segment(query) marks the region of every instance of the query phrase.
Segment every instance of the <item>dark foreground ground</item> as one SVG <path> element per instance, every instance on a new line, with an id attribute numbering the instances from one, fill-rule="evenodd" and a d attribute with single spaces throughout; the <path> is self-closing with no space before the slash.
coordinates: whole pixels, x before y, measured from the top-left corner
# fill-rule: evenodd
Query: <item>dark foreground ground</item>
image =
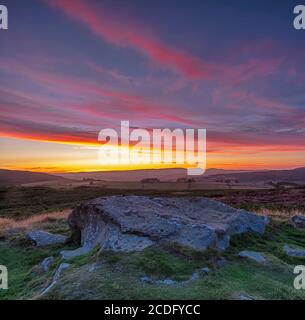
<path id="1" fill-rule="evenodd" d="M 96 198 L 102 196 L 122 194 L 127 195 L 133 194 L 138 195 L 173 196 L 202 196 L 207 197 L 224 202 L 237 208 L 242 208 L 248 210 L 258 210 L 265 209 L 289 212 L 297 210 L 301 211 L 305 211 L 305 187 L 285 189 L 255 190 L 217 190 L 189 191 L 177 192 L 140 190 L 136 191 L 103 189 L 102 187 L 92 186 L 85 186 L 70 188 L 58 188 L 38 186 L 34 187 L 16 187 L 0 188 L 0 217 L 5 217 L 22 218 L 33 215 L 56 210 L 61 210 L 74 207 L 82 201 Z"/>
<path id="2" fill-rule="evenodd" d="M 305 231 L 295 229 L 289 222 L 289 217 L 296 212 L 304 213 L 305 188 L 281 190 L 238 190 L 193 192 L 152 193 L 156 195 L 191 196 L 207 196 L 227 203 L 235 207 L 256 211 L 260 214 L 268 214 L 273 218 L 264 235 L 244 234 L 232 238 L 230 248 L 224 253 L 209 250 L 205 252 L 191 250 L 184 247 L 167 246 L 146 248 L 143 252 L 127 253 L 116 253 L 94 250 L 88 254 L 70 261 L 72 267 L 64 273 L 60 280 L 48 294 L 41 295 L 42 290 L 49 284 L 59 264 L 63 262 L 58 254 L 65 246 L 56 246 L 43 249 L 35 248 L 25 238 L 26 229 L 6 229 L 0 225 L 0 264 L 7 266 L 9 271 L 9 290 L 0 292 L 0 299 L 154 299 L 241 299 L 246 297 L 252 299 L 305 299 L 305 290 L 296 290 L 293 286 L 294 275 L 293 270 L 296 265 L 305 265 L 305 259 L 288 257 L 283 250 L 284 244 L 305 249 Z M 1 188 L 0 199 L 0 217 L 5 218 L 13 218 L 19 220 L 46 212 L 71 208 L 81 201 L 109 194 L 129 194 L 125 191 L 106 191 L 96 187 L 85 187 L 63 190 L 43 187 L 21 188 Z M 48 217 L 28 225 L 30 229 L 41 229 L 68 235 L 69 229 L 65 218 Z M 260 264 L 240 258 L 237 254 L 243 250 L 259 251 L 267 257 L 266 263 Z M 47 273 L 43 271 L 40 265 L 43 258 L 53 255 L 55 259 Z M 156 284 L 157 280 L 170 279 L 174 281 L 172 285 Z M 154 283 L 147 283 L 140 280 L 144 276 L 149 277 Z M 206 274 L 200 270 L 205 266 L 211 270 Z M 137 194 L 153 194 L 140 190 Z M 191 279 L 195 272 L 199 277 Z"/>

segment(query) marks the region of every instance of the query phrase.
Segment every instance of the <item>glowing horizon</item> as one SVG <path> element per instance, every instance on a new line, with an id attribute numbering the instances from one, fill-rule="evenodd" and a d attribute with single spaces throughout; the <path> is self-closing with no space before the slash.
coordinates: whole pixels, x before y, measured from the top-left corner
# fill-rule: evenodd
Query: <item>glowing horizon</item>
<path id="1" fill-rule="evenodd" d="M 103 166 L 99 163 L 97 154 L 99 145 L 97 144 L 93 147 L 90 145 L 68 143 L 60 144 L 52 142 L 46 142 L 31 140 L 4 138 L 0 138 L 0 143 L 4 156 L 1 160 L 0 169 L 17 170 L 22 170 L 38 172 L 55 173 L 80 172 L 101 171 L 133 170 L 146 169 L 186 168 L 188 167 L 184 166 L 172 164 L 153 164 L 118 166 L 113 165 Z M 267 155 L 269 159 L 260 164 L 255 158 L 251 160 L 251 153 L 249 158 L 243 158 L 242 162 L 248 164 L 240 164 L 240 156 L 229 155 L 225 156 L 215 153 L 208 153 L 207 168 L 214 168 L 232 170 L 288 169 L 304 166 L 303 160 L 305 155 L 305 152 L 301 153 L 298 152 L 299 157 L 294 156 L 289 159 L 285 158 L 281 162 L 277 161 L 277 165 L 274 165 L 274 152 L 268 153 L 264 152 L 265 156 Z M 17 146 L 14 154 L 6 151 L 13 145 Z M 35 154 L 28 155 L 25 150 L 36 150 Z M 224 162 L 228 157 L 232 163 Z M 276 155 L 282 154 L 279 150 Z M 77 155 L 77 159 L 72 159 Z M 18 161 L 16 158 L 18 153 Z"/>

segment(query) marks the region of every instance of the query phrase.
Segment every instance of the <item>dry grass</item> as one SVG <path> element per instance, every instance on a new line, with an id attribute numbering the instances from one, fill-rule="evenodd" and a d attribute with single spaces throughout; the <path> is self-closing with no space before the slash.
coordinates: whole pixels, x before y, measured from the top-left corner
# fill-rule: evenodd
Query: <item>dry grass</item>
<path id="1" fill-rule="evenodd" d="M 50 220 L 67 219 L 67 218 L 71 211 L 70 209 L 66 209 L 68 210 L 56 211 L 42 214 L 38 215 L 34 215 L 25 219 L 17 220 L 9 218 L 0 218 L 0 229 L 2 230 L 6 230 L 18 228 L 23 229 L 29 229 L 33 227 L 33 225 L 45 222 L 47 222 Z"/>
<path id="2" fill-rule="evenodd" d="M 268 216 L 275 219 L 282 220 L 289 220 L 292 216 L 297 215 L 304 215 L 304 212 L 303 212 L 299 210 L 284 211 L 278 210 L 272 210 L 264 208 L 265 209 L 257 210 L 256 212 L 257 214 L 265 216 Z"/>
<path id="3" fill-rule="evenodd" d="M 0 217 L 0 230 L 6 230 L 18 228 L 23 229 L 30 229 L 36 224 L 47 222 L 51 220 L 67 219 L 67 218 L 71 211 L 70 209 L 60 211 L 56 211 L 35 215 L 29 217 L 24 219 L 2 218 Z M 304 213 L 299 210 L 284 211 L 278 210 L 272 210 L 264 208 L 260 210 L 255 210 L 257 214 L 267 216 L 278 219 L 282 220 L 286 220 L 295 215 L 304 215 Z"/>

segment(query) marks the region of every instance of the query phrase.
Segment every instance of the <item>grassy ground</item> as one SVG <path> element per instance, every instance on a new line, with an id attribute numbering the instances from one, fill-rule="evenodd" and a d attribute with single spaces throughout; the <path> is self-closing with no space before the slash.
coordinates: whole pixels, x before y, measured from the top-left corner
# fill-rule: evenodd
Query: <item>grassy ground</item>
<path id="1" fill-rule="evenodd" d="M 0 290 L 0 300 L 7 299 L 12 299 L 31 298 L 37 290 L 41 290 L 50 280 L 50 273 L 46 274 L 42 269 L 40 265 L 44 258 L 51 256 L 58 256 L 58 253 L 64 248 L 61 246 L 53 246 L 45 248 L 34 248 L 27 238 L 26 233 L 28 229 L 41 229 L 50 232 L 69 235 L 70 231 L 66 219 L 61 218 L 52 218 L 42 215 L 41 220 L 37 219 L 26 219 L 22 225 L 26 229 L 11 229 L 5 230 L 0 228 L 0 265 L 5 265 L 8 270 L 8 290 Z M 55 269 L 59 262 L 58 258 L 54 263 L 51 270 Z M 31 228 L 29 223 L 32 223 Z"/>
<path id="2" fill-rule="evenodd" d="M 231 248 L 224 255 L 228 263 L 221 267 L 216 267 L 215 260 L 220 254 L 213 252 L 196 252 L 182 247 L 149 248 L 140 253 L 119 254 L 115 253 L 98 253 L 87 257 L 81 261 L 73 261 L 77 266 L 65 275 L 61 282 L 47 298 L 56 299 L 190 299 L 234 299 L 241 295 L 257 299 L 305 299 L 305 292 L 293 289 L 293 269 L 295 265 L 305 263 L 304 259 L 288 258 L 282 250 L 284 243 L 305 248 L 305 232 L 296 230 L 287 224 L 280 222 L 270 224 L 264 237 L 253 235 L 233 236 Z M 267 263 L 262 265 L 242 259 L 238 256 L 238 252 L 246 249 L 256 250 L 264 253 L 267 257 Z M 171 278 L 179 282 L 171 286 L 142 283 L 139 278 L 144 275 L 157 279 Z M 186 282 L 196 270 L 200 275 L 198 280 Z M 201 274 L 200 269 L 206 266 L 210 267 L 211 271 L 208 275 Z M 93 265 L 97 266 L 94 271 L 89 271 Z"/>
<path id="3" fill-rule="evenodd" d="M 52 255 L 58 252 L 59 247 L 55 247 L 46 249 L 34 249 L 27 247 L 23 247 L 19 245 L 10 245 L 4 242 L 0 242 L 0 264 L 6 266 L 8 270 L 8 290 L 0 290 L 0 300 L 7 299 L 19 299 L 26 296 L 29 298 L 35 289 L 43 286 L 47 280 L 45 277 L 42 277 L 42 270 L 37 267 L 44 258 Z"/>
<path id="4" fill-rule="evenodd" d="M 274 222 L 268 227 L 264 236 L 249 234 L 239 235 L 232 238 L 230 249 L 223 254 L 210 250 L 205 252 L 195 251 L 188 248 L 170 245 L 159 247 L 147 248 L 143 252 L 123 253 L 100 252 L 95 250 L 88 254 L 68 262 L 72 264 L 71 269 L 67 270 L 60 281 L 48 295 L 42 297 L 38 295 L 50 281 L 60 261 L 58 254 L 62 248 L 56 247 L 45 249 L 32 248 L 26 243 L 14 242 L 10 244 L 6 242 L 0 242 L 0 264 L 6 264 L 9 270 L 9 291 L 0 291 L 0 299 L 27 299 L 31 298 L 54 299 L 234 299 L 241 295 L 257 299 L 305 299 L 305 291 L 293 289 L 293 269 L 295 265 L 305 264 L 305 259 L 287 257 L 282 249 L 285 243 L 305 249 L 305 231 L 297 230 L 285 222 Z M 248 249 L 263 252 L 267 257 L 267 263 L 261 265 L 238 257 L 238 252 Z M 143 276 L 148 276 L 155 280 L 169 278 L 177 281 L 176 285 L 161 285 L 142 283 L 139 279 Z M 48 273 L 43 272 L 39 266 L 43 258 L 53 255 L 58 257 Z M 217 266 L 216 261 L 223 256 L 227 261 L 224 266 Z M 187 281 L 195 271 L 199 273 L 199 279 L 192 281 Z M 200 269 L 207 266 L 212 270 L 208 275 L 203 274 Z"/>
<path id="5" fill-rule="evenodd" d="M 124 253 L 99 252 L 95 250 L 88 254 L 71 261 L 72 267 L 64 272 L 63 277 L 47 296 L 40 296 L 41 291 L 49 284 L 60 261 L 59 253 L 64 247 L 53 247 L 45 249 L 34 248 L 27 241 L 23 229 L 8 233 L 0 230 L 0 265 L 7 265 L 9 272 L 9 291 L 0 290 L 0 300 L 5 299 L 233 299 L 243 295 L 258 299 L 305 299 L 305 291 L 293 289 L 293 269 L 295 265 L 305 265 L 305 259 L 288 257 L 283 251 L 284 244 L 305 249 L 305 231 L 295 229 L 288 222 L 288 218 L 294 210 L 302 210 L 300 203 L 304 192 L 303 188 L 282 193 L 283 201 L 276 200 L 277 210 L 271 210 L 272 203 L 262 201 L 259 211 L 275 217 L 263 236 L 252 234 L 237 235 L 232 238 L 230 247 L 224 254 L 209 250 L 205 252 L 193 251 L 188 248 L 165 244 L 161 247 L 148 248 L 142 252 Z M 61 191 L 40 187 L 34 188 L 11 188 L 2 190 L 0 204 L 2 216 L 19 218 L 29 216 L 30 212 L 35 213 L 71 206 L 85 199 L 103 195 L 106 191 L 92 187 Z M 264 196 L 259 191 L 232 191 L 212 191 L 194 195 L 206 195 L 240 207 L 256 207 L 256 202 Z M 26 228 L 43 229 L 55 233 L 70 234 L 66 220 L 60 213 L 37 219 L 30 218 L 30 223 L 22 223 Z M 238 253 L 243 250 L 259 251 L 267 255 L 267 262 L 262 265 L 239 258 Z M 173 285 L 161 285 L 144 283 L 139 280 L 143 276 L 148 276 L 155 280 L 172 279 L 178 282 Z M 42 270 L 40 264 L 43 259 L 52 255 L 57 258 L 47 273 Z M 290 211 L 285 211 L 286 195 L 293 192 L 293 203 L 290 198 Z M 199 270 L 207 265 L 212 271 L 206 275 Z M 199 273 L 199 279 L 192 281 L 188 281 L 194 272 Z M 217 266 L 217 261 L 221 258 L 225 258 L 227 262 L 222 266 Z M 265 196 L 271 200 L 272 194 Z"/>

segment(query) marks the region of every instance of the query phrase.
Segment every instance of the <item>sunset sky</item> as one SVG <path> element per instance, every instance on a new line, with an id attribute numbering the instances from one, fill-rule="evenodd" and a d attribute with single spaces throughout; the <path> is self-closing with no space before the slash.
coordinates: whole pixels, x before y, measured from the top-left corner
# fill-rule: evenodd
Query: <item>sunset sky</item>
<path id="1" fill-rule="evenodd" d="M 143 168 L 143 166 L 103 166 L 98 162 L 97 133 L 104 128 L 118 128 L 121 120 L 128 120 L 134 128 L 207 128 L 208 167 L 245 169 L 290 168 L 305 166 L 305 30 L 294 30 L 293 25 L 293 7 L 301 1 L 285 0 L 281 1 L 207 0 L 198 1 L 122 0 L 97 1 L 93 0 L 0 0 L 9 10 L 9 30 L 0 30 L 0 168 L 53 172 Z"/>

